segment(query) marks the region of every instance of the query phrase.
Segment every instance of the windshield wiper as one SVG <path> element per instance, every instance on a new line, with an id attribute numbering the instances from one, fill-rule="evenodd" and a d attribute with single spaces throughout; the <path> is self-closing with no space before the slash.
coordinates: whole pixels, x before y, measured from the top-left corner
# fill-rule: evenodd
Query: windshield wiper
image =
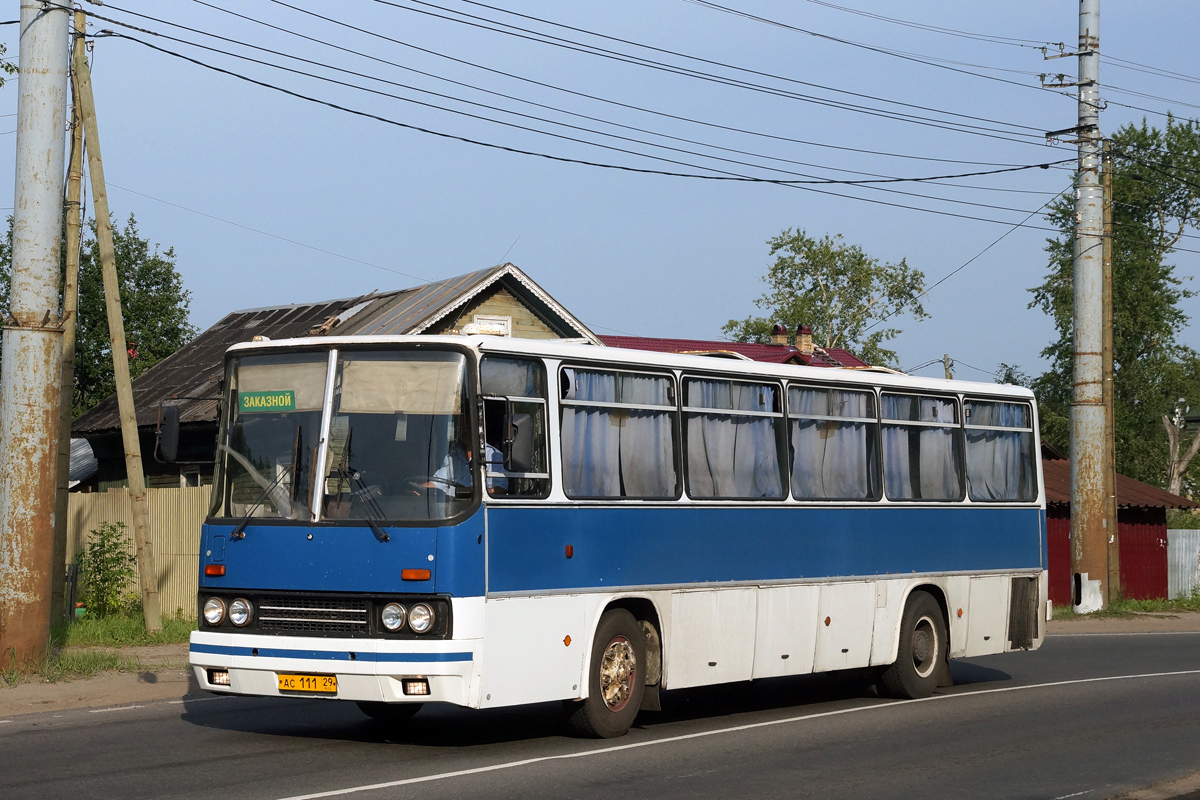
<path id="1" fill-rule="evenodd" d="M 352 481 L 358 485 L 358 491 L 350 494 L 352 498 L 356 495 L 364 498 L 367 512 L 365 519 L 378 541 L 383 542 L 390 542 L 390 536 L 378 523 L 373 515 L 378 515 L 379 519 L 384 519 L 383 511 L 375 500 L 371 490 L 362 479 L 360 473 L 352 468 L 349 462 L 353 429 L 348 434 L 338 465 L 335 469 L 339 477 L 339 489 L 338 496 L 339 500 L 345 492 L 340 490 L 340 485 L 342 481 L 348 484 Z"/>
<path id="2" fill-rule="evenodd" d="M 265 479 L 241 454 L 225 445 L 221 446 L 244 466 L 259 485 L 263 487 L 261 493 L 230 535 L 231 540 L 238 540 L 245 537 L 245 529 L 257 509 L 267 497 L 270 497 L 280 511 L 291 518 L 295 508 L 294 500 L 296 485 L 297 466 L 302 454 L 302 427 L 297 425 L 292 463 L 279 472 L 274 480 L 264 486 Z M 272 492 L 280 485 L 283 478 L 290 473 L 293 477 L 291 492 L 284 498 L 273 496 Z M 281 506 L 286 505 L 286 509 Z"/>

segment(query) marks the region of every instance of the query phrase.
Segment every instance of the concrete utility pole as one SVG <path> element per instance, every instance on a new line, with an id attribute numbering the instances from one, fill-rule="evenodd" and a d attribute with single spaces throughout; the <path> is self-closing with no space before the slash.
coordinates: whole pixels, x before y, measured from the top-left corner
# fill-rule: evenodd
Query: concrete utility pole
<path id="1" fill-rule="evenodd" d="M 1107 139 L 1103 147 L 1103 229 L 1104 233 L 1103 248 L 1103 393 L 1105 413 L 1105 526 L 1107 534 L 1108 586 L 1107 596 L 1109 601 L 1119 596 L 1121 592 L 1118 511 L 1115 483 L 1115 396 L 1113 336 L 1114 332 L 1113 287 L 1113 161 Z"/>
<path id="2" fill-rule="evenodd" d="M 58 294 L 59 282 L 68 51 L 67 13 L 36 0 L 23 0 L 21 5 L 11 285 L 8 318 L 4 321 L 0 378 L 0 451 L 5 459 L 0 474 L 0 666 L 21 666 L 42 659 L 48 645 L 53 562 L 54 498 L 61 347 Z"/>
<path id="3" fill-rule="evenodd" d="M 51 620 L 57 622 L 74 611 L 65 608 L 65 570 L 71 446 L 71 427 L 73 411 L 74 365 L 80 253 L 82 162 L 84 142 L 82 121 L 77 93 L 73 91 L 71 113 L 71 141 L 67 180 L 65 255 L 61 325 L 63 331 L 60 388 L 57 475 L 54 521 L 54 567 L 52 589 Z M 77 10 L 74 15 L 74 49 L 75 57 L 82 57 L 86 18 L 84 12 Z"/>
<path id="4" fill-rule="evenodd" d="M 953 379 L 952 367 L 953 363 L 948 354 L 944 354 L 943 360 L 945 379 L 949 380 Z"/>
<path id="5" fill-rule="evenodd" d="M 1106 607 L 1108 578 L 1105 479 L 1105 419 L 1103 393 L 1103 273 L 1102 190 L 1100 185 L 1099 74 L 1099 0 L 1080 0 L 1078 59 L 1078 175 L 1076 185 L 1076 232 L 1074 246 L 1074 320 L 1073 388 L 1071 418 L 1071 526 L 1072 566 L 1076 588 L 1075 611 L 1086 614 Z"/>
<path id="6" fill-rule="evenodd" d="M 83 50 L 79 48 L 73 56 L 73 71 L 76 91 L 80 102 L 91 181 L 110 341 L 130 496 L 132 500 L 135 542 L 145 624 L 147 631 L 158 631 L 162 628 L 156 564 L 152 542 L 149 535 L 147 500 L 134 402 L 130 376 L 111 226 L 111 219 L 107 199 L 90 71 Z"/>

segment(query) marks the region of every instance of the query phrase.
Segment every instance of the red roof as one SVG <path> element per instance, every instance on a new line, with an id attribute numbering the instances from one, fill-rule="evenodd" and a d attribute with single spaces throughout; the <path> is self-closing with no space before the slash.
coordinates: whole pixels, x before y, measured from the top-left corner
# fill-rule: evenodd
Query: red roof
<path id="1" fill-rule="evenodd" d="M 1200 504 L 1118 473 L 1116 477 L 1116 491 L 1118 506 L 1125 507 L 1183 509 L 1200 508 Z M 1048 457 L 1043 453 L 1043 469 L 1047 504 L 1069 504 L 1071 492 L 1070 475 L 1070 460 L 1063 458 Z"/>
<path id="2" fill-rule="evenodd" d="M 841 348 L 815 348 L 812 356 L 807 356 L 791 345 L 780 345 L 717 341 L 613 335 L 598 336 L 605 345 L 612 347 L 684 354 L 706 354 L 725 353 L 734 354 L 756 361 L 775 363 L 788 363 L 824 367 L 869 367 L 870 365 Z"/>

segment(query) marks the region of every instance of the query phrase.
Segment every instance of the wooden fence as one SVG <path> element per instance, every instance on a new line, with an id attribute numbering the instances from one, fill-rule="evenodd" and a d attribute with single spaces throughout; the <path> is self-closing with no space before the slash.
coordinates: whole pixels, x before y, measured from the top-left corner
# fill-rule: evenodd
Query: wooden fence
<path id="1" fill-rule="evenodd" d="M 165 617 L 180 613 L 188 617 L 195 617 L 201 527 L 209 505 L 211 486 L 182 488 L 153 488 L 147 490 L 150 536 L 154 547 L 162 612 Z M 104 492 L 70 494 L 68 516 L 67 563 L 72 563 L 78 553 L 85 549 L 90 532 L 99 528 L 103 522 L 124 523 L 130 553 L 134 553 L 132 501 L 126 489 L 115 489 Z M 138 590 L 136 582 L 130 582 L 129 590 L 135 594 Z"/>

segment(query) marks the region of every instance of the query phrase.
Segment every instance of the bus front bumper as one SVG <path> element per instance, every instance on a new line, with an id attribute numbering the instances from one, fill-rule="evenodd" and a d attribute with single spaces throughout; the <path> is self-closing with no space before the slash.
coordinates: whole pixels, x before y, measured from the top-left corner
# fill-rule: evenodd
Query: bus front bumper
<path id="1" fill-rule="evenodd" d="M 479 685 L 477 668 L 483 643 L 479 639 L 422 641 L 269 636 L 193 631 L 188 655 L 200 687 L 211 692 L 257 696 L 310 697 L 379 702 L 443 702 L 478 708 L 479 700 L 471 690 Z M 334 676 L 337 680 L 336 693 L 280 690 L 279 675 Z M 405 694 L 406 679 L 426 679 L 428 695 Z M 224 680 L 226 672 L 228 683 L 214 683 L 212 679 Z"/>

